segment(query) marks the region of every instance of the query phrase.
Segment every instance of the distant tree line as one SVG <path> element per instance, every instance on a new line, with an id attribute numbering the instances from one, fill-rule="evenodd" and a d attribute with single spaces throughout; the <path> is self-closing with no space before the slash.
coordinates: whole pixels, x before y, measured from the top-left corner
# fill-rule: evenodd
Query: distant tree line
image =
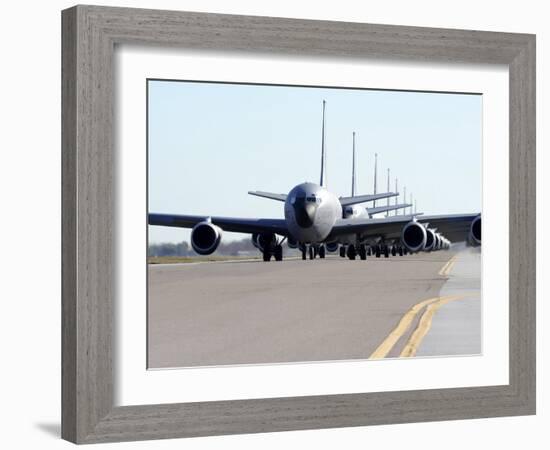
<path id="1" fill-rule="evenodd" d="M 149 244 L 148 251 L 148 256 L 152 257 L 171 256 L 196 256 L 196 254 L 189 243 L 186 240 L 179 243 L 167 243 Z M 253 253 L 258 251 L 253 245 L 250 238 L 245 238 L 238 241 L 232 241 L 225 243 L 222 241 L 216 251 L 216 254 L 236 256 L 240 254 Z"/>

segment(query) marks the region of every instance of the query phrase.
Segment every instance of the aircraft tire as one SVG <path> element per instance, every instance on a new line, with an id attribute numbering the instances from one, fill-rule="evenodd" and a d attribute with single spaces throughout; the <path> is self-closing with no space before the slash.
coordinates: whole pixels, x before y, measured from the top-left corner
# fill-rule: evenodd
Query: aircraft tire
<path id="1" fill-rule="evenodd" d="M 365 245 L 363 244 L 362 243 L 359 247 L 359 255 L 361 260 L 366 260 L 367 258 L 367 250 Z"/>
<path id="2" fill-rule="evenodd" d="M 263 252 L 263 261 L 265 262 L 269 262 L 272 256 L 270 251 L 267 250 Z"/>
<path id="3" fill-rule="evenodd" d="M 274 256 L 276 261 L 282 261 L 283 259 L 283 249 L 281 245 L 277 245 L 275 248 L 274 252 Z"/>
<path id="4" fill-rule="evenodd" d="M 384 256 L 385 258 L 389 258 L 389 246 L 385 245 L 384 248 Z"/>
<path id="5" fill-rule="evenodd" d="M 321 245 L 319 248 L 319 257 L 322 259 L 324 259 L 326 255 L 326 249 L 324 245 Z"/>
<path id="6" fill-rule="evenodd" d="M 307 258 L 307 252 L 305 247 L 301 250 L 302 256 L 302 260 L 306 260 Z"/>
<path id="7" fill-rule="evenodd" d="M 404 252 L 403 251 L 403 247 L 399 247 L 399 256 L 403 256 Z"/>
<path id="8" fill-rule="evenodd" d="M 395 245 L 393 247 L 392 245 L 392 249 L 391 252 L 392 256 L 396 256 L 397 253 Z"/>
<path id="9" fill-rule="evenodd" d="M 347 255 L 350 260 L 355 260 L 356 256 L 356 250 L 354 245 L 349 245 L 347 249 Z"/>
<path id="10" fill-rule="evenodd" d="M 380 258 L 381 252 L 380 247 L 378 244 L 376 247 L 375 254 L 376 258 Z"/>
<path id="11" fill-rule="evenodd" d="M 309 249 L 309 259 L 312 260 L 315 258 L 315 252 L 313 246 L 310 246 Z"/>
<path id="12" fill-rule="evenodd" d="M 345 246 L 341 245 L 339 249 L 340 257 L 345 258 L 346 256 L 346 250 Z"/>

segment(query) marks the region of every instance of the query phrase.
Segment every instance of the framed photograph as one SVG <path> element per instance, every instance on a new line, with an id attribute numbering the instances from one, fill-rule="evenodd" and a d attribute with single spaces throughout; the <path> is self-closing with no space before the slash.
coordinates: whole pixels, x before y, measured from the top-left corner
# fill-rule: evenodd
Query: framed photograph
<path id="1" fill-rule="evenodd" d="M 62 158 L 63 164 L 62 437 L 77 444 L 535 414 L 535 36 L 520 34 L 89 6 L 76 6 L 62 12 Z"/>

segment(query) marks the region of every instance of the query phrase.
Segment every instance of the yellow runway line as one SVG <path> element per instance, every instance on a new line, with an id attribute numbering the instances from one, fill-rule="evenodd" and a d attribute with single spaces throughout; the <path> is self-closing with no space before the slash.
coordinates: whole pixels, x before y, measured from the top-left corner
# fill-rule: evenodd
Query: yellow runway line
<path id="1" fill-rule="evenodd" d="M 412 308 L 407 311 L 398 324 L 390 333 L 386 338 L 370 356 L 369 359 L 380 359 L 385 358 L 397 342 L 407 330 L 410 326 L 419 311 L 426 306 L 431 304 L 449 298 L 447 297 L 434 297 L 415 304 Z"/>
<path id="2" fill-rule="evenodd" d="M 430 330 L 433 318 L 439 308 L 447 303 L 467 297 L 466 295 L 460 295 L 458 296 L 454 296 L 444 297 L 435 302 L 434 302 L 427 306 L 426 310 L 422 316 L 417 327 L 409 339 L 399 357 L 414 357 L 422 341 L 429 331 Z"/>
<path id="3" fill-rule="evenodd" d="M 438 274 L 441 276 L 445 276 L 445 277 L 449 276 L 450 273 L 457 259 L 457 255 L 456 255 L 452 257 L 447 262 L 441 269 Z"/>

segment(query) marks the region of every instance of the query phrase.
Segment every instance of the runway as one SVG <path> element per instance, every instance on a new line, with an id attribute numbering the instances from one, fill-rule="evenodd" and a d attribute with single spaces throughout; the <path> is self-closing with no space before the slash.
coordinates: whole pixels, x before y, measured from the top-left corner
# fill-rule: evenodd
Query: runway
<path id="1" fill-rule="evenodd" d="M 336 257 L 311 261 L 293 260 L 267 263 L 256 261 L 161 265 L 149 265 L 148 320 L 148 367 L 154 368 L 319 361 L 422 356 L 440 356 L 477 353 L 481 352 L 480 252 L 475 250 L 463 249 L 394 257 L 352 261 Z"/>

